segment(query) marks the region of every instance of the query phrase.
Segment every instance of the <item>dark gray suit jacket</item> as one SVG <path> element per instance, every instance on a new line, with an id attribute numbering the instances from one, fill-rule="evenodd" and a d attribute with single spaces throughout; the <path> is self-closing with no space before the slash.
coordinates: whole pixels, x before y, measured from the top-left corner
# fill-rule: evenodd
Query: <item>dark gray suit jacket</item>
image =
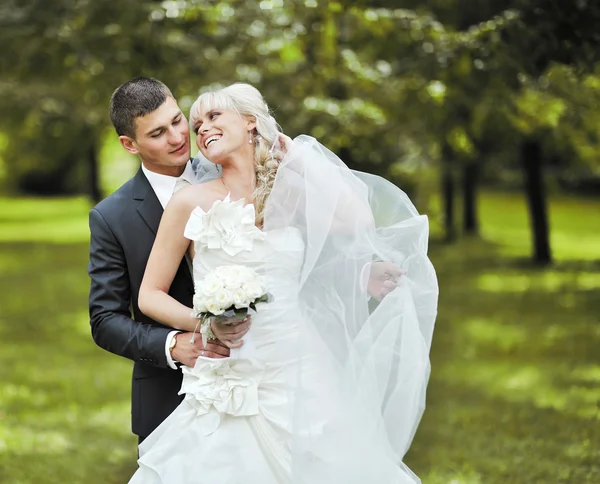
<path id="1" fill-rule="evenodd" d="M 160 324 L 143 314 L 138 308 L 138 293 L 163 210 L 148 180 L 140 169 L 134 177 L 90 211 L 89 222 L 91 236 L 88 272 L 91 278 L 89 302 L 91 330 L 94 340 L 101 348 L 134 361 L 132 385 L 132 431 L 143 439 L 149 435 L 181 402 L 182 397 L 178 395 L 183 375 L 168 366 L 165 353 L 166 338 L 171 329 Z M 192 279 L 186 261 L 182 260 L 169 292 L 171 296 L 186 306 L 191 307 L 194 288 Z"/>

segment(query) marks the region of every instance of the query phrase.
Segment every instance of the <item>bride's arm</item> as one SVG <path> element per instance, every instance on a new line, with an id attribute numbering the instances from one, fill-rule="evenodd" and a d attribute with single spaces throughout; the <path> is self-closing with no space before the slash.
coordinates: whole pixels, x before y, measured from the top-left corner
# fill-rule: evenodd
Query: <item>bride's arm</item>
<path id="1" fill-rule="evenodd" d="M 191 309 L 180 303 L 168 294 L 169 289 L 183 258 L 190 245 L 190 240 L 184 237 L 184 229 L 192 211 L 198 204 L 198 198 L 193 186 L 179 191 L 171 200 L 167 206 L 163 215 L 144 275 L 140 290 L 138 303 L 141 311 L 156 321 L 168 326 L 185 331 L 193 331 L 197 323 L 197 319 L 190 317 Z"/>

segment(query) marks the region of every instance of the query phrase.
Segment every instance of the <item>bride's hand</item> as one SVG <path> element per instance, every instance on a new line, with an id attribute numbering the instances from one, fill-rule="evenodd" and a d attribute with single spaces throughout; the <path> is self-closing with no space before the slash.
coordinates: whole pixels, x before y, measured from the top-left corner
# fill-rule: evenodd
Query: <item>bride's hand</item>
<path id="1" fill-rule="evenodd" d="M 283 133 L 279 133 L 278 138 L 279 143 L 282 151 L 285 155 L 288 152 L 291 147 L 293 143 L 293 140 L 288 136 Z"/>
<path id="2" fill-rule="evenodd" d="M 242 322 L 235 324 L 224 324 L 225 319 L 221 318 L 213 318 L 211 321 L 211 329 L 216 338 L 229 348 L 240 348 L 243 344 L 243 336 L 249 331 L 251 323 L 251 317 L 249 314 Z"/>
<path id="3" fill-rule="evenodd" d="M 400 283 L 399 279 L 408 272 L 407 271 L 398 267 L 391 262 L 380 261 L 371 263 L 371 265 L 369 276 L 367 283 L 367 291 L 369 295 L 379 301 L 380 301 L 397 287 Z"/>

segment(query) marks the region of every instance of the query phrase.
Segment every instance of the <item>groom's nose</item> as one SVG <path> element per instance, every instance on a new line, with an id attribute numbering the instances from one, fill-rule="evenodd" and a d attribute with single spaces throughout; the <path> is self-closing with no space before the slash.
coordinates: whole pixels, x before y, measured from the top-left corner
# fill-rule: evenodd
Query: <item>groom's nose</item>
<path id="1" fill-rule="evenodd" d="M 173 127 L 169 130 L 168 135 L 168 140 L 169 144 L 174 145 L 179 145 L 184 141 L 185 137 L 185 131 L 178 129 L 175 128 L 177 127 Z"/>

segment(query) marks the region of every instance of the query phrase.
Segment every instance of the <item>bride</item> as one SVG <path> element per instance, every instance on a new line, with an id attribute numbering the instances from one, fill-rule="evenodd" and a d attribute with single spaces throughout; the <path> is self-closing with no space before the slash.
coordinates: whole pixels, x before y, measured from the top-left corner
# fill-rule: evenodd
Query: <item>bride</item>
<path id="1" fill-rule="evenodd" d="M 166 207 L 138 297 L 141 310 L 154 319 L 179 330 L 196 331 L 198 323 L 186 308 L 168 295 L 169 287 L 184 254 L 191 255 L 196 288 L 209 272 L 226 265 L 245 265 L 262 275 L 274 300 L 258 304 L 249 321 L 234 326 L 210 322 L 213 336 L 232 349 L 231 357 L 221 360 L 199 357 L 193 368 L 183 366 L 182 403 L 140 446 L 139 468 L 130 483 L 291 484 L 413 483 L 420 481 L 402 462 L 423 412 L 429 371 L 429 351 L 437 306 L 437 278 L 427 255 L 428 225 L 403 192 L 382 178 L 349 170 L 335 155 L 309 136 L 299 136 L 282 152 L 277 141 L 280 133 L 260 93 L 248 84 L 237 84 L 201 95 L 191 108 L 190 120 L 201 155 L 222 167 L 222 177 L 181 189 Z M 382 264 L 395 264 L 404 274 L 398 284 L 383 281 L 382 301 L 369 300 L 369 282 Z"/>

